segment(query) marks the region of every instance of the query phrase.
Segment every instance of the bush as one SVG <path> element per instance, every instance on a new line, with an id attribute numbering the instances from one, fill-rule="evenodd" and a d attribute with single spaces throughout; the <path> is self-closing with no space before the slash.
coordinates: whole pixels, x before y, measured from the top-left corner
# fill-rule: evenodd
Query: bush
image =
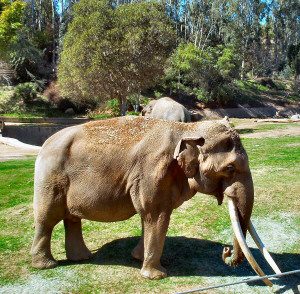
<path id="1" fill-rule="evenodd" d="M 49 101 L 51 105 L 57 105 L 62 98 L 61 96 L 58 88 L 56 82 L 52 81 L 51 81 L 49 85 L 45 90 L 43 94 L 48 100 Z"/>
<path id="2" fill-rule="evenodd" d="M 35 98 L 36 100 L 37 94 L 37 85 L 34 83 L 22 83 L 24 84 L 20 84 L 15 88 L 14 93 L 12 99 L 15 101 L 22 101 L 26 104 L 28 104 L 32 103 Z"/>
<path id="3" fill-rule="evenodd" d="M 108 100 L 106 108 L 106 110 L 110 112 L 112 116 L 118 116 L 120 112 L 119 107 L 119 103 L 118 99 L 110 99 L 112 100 Z"/>
<path id="4" fill-rule="evenodd" d="M 51 81 L 49 85 L 46 89 L 43 94 L 48 100 L 52 106 L 57 106 L 57 107 L 60 111 L 64 112 L 69 108 L 73 108 L 77 113 L 77 109 L 73 102 L 66 98 L 63 98 L 60 94 L 59 88 L 58 87 L 55 81 Z"/>
<path id="5" fill-rule="evenodd" d="M 209 47 L 205 50 L 200 49 L 190 42 L 189 44 L 180 44 L 177 49 L 169 59 L 167 65 L 166 74 L 163 81 L 165 87 L 170 88 L 175 93 L 186 95 L 193 95 L 204 104 L 215 103 L 223 105 L 227 103 L 232 97 L 231 85 L 234 79 L 239 77 L 239 61 L 232 48 L 214 47 Z"/>

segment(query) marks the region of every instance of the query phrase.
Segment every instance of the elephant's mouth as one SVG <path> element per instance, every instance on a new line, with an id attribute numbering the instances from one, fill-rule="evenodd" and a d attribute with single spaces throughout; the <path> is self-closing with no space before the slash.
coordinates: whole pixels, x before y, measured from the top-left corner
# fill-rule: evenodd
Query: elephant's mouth
<path id="1" fill-rule="evenodd" d="M 229 210 L 231 220 L 234 233 L 243 252 L 249 263 L 257 274 L 260 276 L 266 276 L 262 270 L 254 258 L 248 247 L 243 233 L 241 227 L 238 215 L 237 206 L 236 206 L 234 198 L 228 196 L 228 200 Z M 266 260 L 275 272 L 277 274 L 282 273 L 260 239 L 250 219 L 248 226 L 248 230 L 253 239 Z M 231 253 L 231 249 L 227 246 L 223 251 L 223 260 L 226 264 L 230 264 Z M 262 280 L 269 286 L 274 286 L 269 279 Z"/>
<path id="2" fill-rule="evenodd" d="M 213 192 L 213 194 L 217 199 L 218 205 L 222 205 L 224 197 L 224 190 L 223 192 L 222 184 L 220 184 L 214 194 Z"/>
<path id="3" fill-rule="evenodd" d="M 224 196 L 223 192 L 219 192 L 219 190 L 215 195 L 216 199 L 217 197 L 218 205 L 221 205 L 223 202 Z"/>

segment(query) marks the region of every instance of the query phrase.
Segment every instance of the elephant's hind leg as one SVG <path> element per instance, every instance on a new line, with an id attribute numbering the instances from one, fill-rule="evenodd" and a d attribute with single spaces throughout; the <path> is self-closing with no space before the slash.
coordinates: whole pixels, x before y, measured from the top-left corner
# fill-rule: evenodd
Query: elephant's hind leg
<path id="1" fill-rule="evenodd" d="M 82 230 L 81 219 L 75 217 L 71 219 L 64 219 L 65 233 L 65 243 L 66 253 L 67 259 L 74 261 L 86 260 L 87 259 L 91 258 L 92 254 L 88 248 L 86 246 L 84 242 L 82 234 Z"/>
<path id="2" fill-rule="evenodd" d="M 56 267 L 58 264 L 56 260 L 53 257 L 51 253 L 50 245 L 52 232 L 55 224 L 51 225 L 42 223 L 43 222 L 36 222 L 35 225 L 35 234 L 33 244 L 31 249 L 32 261 L 32 266 L 38 269 L 47 269 Z"/>

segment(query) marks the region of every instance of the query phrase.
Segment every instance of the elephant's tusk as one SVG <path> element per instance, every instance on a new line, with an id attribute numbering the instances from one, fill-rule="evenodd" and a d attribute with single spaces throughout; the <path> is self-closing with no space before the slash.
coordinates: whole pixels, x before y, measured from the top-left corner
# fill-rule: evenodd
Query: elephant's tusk
<path id="1" fill-rule="evenodd" d="M 265 258 L 276 274 L 278 274 L 282 273 L 273 259 L 265 247 L 258 235 L 251 221 L 250 221 L 248 226 L 248 230 L 256 244 L 259 249 Z"/>
<path id="2" fill-rule="evenodd" d="M 246 243 L 240 224 L 236 207 L 233 201 L 229 196 L 228 199 L 229 211 L 234 232 L 240 246 L 245 256 L 252 267 L 256 273 L 260 276 L 265 276 L 265 274 L 257 263 L 249 249 L 249 248 Z M 268 278 L 262 280 L 267 284 L 265 285 L 271 286 L 272 288 L 273 284 Z"/>

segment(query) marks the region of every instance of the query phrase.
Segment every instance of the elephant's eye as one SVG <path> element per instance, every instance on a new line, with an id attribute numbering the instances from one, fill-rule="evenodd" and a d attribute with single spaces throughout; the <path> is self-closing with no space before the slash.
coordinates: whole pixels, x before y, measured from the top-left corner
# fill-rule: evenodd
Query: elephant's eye
<path id="1" fill-rule="evenodd" d="M 222 168 L 221 172 L 220 170 L 220 175 L 226 177 L 231 177 L 233 176 L 235 172 L 235 168 L 234 165 L 230 164 L 231 165 L 228 165 Z"/>
<path id="2" fill-rule="evenodd" d="M 233 165 L 231 164 L 229 164 L 223 168 L 221 172 L 221 176 L 222 175 L 226 177 L 232 177 L 235 171 L 235 169 Z"/>
<path id="3" fill-rule="evenodd" d="M 230 173 L 231 176 L 235 171 L 235 169 L 233 165 L 231 164 L 227 166 L 226 169 L 227 172 Z"/>

